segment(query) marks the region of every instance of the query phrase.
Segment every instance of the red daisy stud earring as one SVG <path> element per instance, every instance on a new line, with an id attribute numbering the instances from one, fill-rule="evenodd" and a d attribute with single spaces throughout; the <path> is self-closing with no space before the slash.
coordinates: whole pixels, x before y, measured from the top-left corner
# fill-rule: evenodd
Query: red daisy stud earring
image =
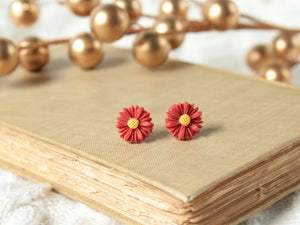
<path id="1" fill-rule="evenodd" d="M 195 109 L 194 104 L 190 104 L 187 102 L 172 105 L 169 109 L 167 113 L 167 117 L 165 120 L 166 124 L 166 128 L 168 128 L 168 132 L 173 134 L 172 135 L 172 136 L 177 138 L 180 140 L 184 138 L 185 140 L 190 139 L 192 139 L 197 132 L 198 134 L 201 127 L 202 129 L 201 123 L 203 123 L 202 119 L 201 118 L 202 112 L 198 110 L 198 106 Z"/>
<path id="2" fill-rule="evenodd" d="M 131 143 L 136 142 L 134 143 L 138 143 L 141 141 L 145 140 L 145 138 L 149 136 L 149 133 L 151 133 L 153 128 L 152 118 L 150 117 L 150 113 L 146 111 L 143 107 L 135 106 L 136 107 L 132 106 L 128 108 L 124 108 L 119 114 L 121 116 L 117 118 L 117 122 L 116 127 L 119 129 L 118 132 L 121 133 L 120 136 L 122 138 L 126 141 L 128 141 Z"/>

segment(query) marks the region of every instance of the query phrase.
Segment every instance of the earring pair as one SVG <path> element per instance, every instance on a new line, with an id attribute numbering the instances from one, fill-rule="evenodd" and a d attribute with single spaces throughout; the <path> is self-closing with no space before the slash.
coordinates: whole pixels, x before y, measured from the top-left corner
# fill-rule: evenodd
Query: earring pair
<path id="1" fill-rule="evenodd" d="M 187 102 L 175 104 L 170 107 L 167 112 L 167 118 L 165 119 L 166 127 L 169 133 L 172 133 L 172 136 L 180 140 L 185 139 L 192 139 L 199 131 L 202 127 L 200 124 L 203 122 L 201 118 L 202 112 L 198 110 L 199 108 Z M 143 107 L 136 106 L 132 106 L 128 108 L 123 108 L 122 112 L 119 113 L 120 116 L 117 118 L 117 122 L 116 126 L 119 130 L 120 136 L 122 138 L 126 141 L 138 143 L 145 140 L 152 132 L 154 124 L 151 121 L 150 113 L 146 111 Z"/>

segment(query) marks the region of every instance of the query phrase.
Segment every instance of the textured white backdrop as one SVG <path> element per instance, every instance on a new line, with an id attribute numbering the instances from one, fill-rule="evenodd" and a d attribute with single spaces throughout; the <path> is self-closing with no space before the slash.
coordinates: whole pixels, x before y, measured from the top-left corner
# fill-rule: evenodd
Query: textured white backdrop
<path id="1" fill-rule="evenodd" d="M 116 225 L 120 223 L 89 208 L 79 203 L 53 192 L 50 185 L 34 183 L 23 179 L 7 171 L 0 169 L 0 225 L 37 225 L 41 224 L 54 225 Z M 255 75 L 247 66 L 245 62 L 245 55 L 252 46 L 259 43 L 269 43 L 277 33 L 276 31 L 230 31 L 221 33 L 214 31 L 187 35 L 184 43 L 179 49 L 172 52 L 171 57 L 194 63 L 207 65 L 250 75 Z M 44 39 L 68 38 L 84 31 L 89 31 L 89 23 L 88 18 L 80 18 L 73 15 L 66 7 L 56 4 L 54 0 L 39 0 L 41 7 L 41 16 L 37 24 L 26 30 L 17 29 L 9 19 L 8 6 L 12 0 L 0 0 L 0 35 L 16 41 L 27 35 L 36 35 Z M 249 14 L 279 25 L 294 27 L 300 27 L 300 4 L 299 0 L 284 1 L 280 0 L 255 0 L 249 1 L 241 0 L 236 2 L 241 12 Z M 300 191 L 297 191 L 260 213 L 241 224 L 243 225 L 300 225 Z M 144 12 L 148 14 L 157 14 L 160 0 L 142 0 Z M 130 36 L 122 39 L 114 44 L 129 49 L 135 36 Z M 300 86 L 300 68 L 295 67 L 292 71 L 294 85 Z M 199 9 L 191 4 L 190 11 L 190 18 L 196 19 L 201 17 Z M 153 23 L 148 19 L 143 19 L 141 23 L 147 25 Z"/>

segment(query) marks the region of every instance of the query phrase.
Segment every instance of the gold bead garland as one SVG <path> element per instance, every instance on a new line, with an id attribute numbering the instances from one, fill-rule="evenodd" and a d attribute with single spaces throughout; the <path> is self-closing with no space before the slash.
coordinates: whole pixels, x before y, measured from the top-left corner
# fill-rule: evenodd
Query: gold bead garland
<path id="1" fill-rule="evenodd" d="M 260 75 L 264 78 L 270 81 L 278 81 L 286 83 L 291 83 L 291 76 L 287 64 L 282 61 L 278 61 L 274 60 L 276 61 L 269 61 L 265 66 L 264 64 L 260 70 Z"/>
<path id="2" fill-rule="evenodd" d="M 268 80 L 273 81 L 278 81 L 287 83 L 291 83 L 291 77 L 290 68 L 297 64 L 297 61 L 296 61 L 300 54 L 300 42 L 294 33 L 287 32 L 283 32 L 274 38 L 272 42 L 268 45 L 258 45 L 254 47 L 248 52 L 247 59 L 248 64 L 254 71 L 259 72 L 260 76 Z"/>
<path id="3" fill-rule="evenodd" d="M 232 1 L 222 0 L 208 0 L 203 4 L 202 11 L 204 19 L 211 28 L 222 31 L 230 29 L 234 29 L 237 26 L 239 17 L 239 12 L 236 5 Z"/>
<path id="4" fill-rule="evenodd" d="M 90 14 L 95 7 L 99 5 L 100 1 L 101 0 L 66 0 L 66 4 L 70 9 L 73 13 L 79 16 L 86 16 L 90 15 Z"/>
<path id="5" fill-rule="evenodd" d="M 146 67 L 151 68 L 156 67 L 161 65 L 168 59 L 168 55 L 171 49 L 171 47 L 165 37 L 152 30 L 147 30 L 149 31 L 143 31 L 138 34 L 136 39 L 133 45 L 132 50 L 134 56 L 137 61 L 142 65 Z"/>
<path id="6" fill-rule="evenodd" d="M 87 33 L 83 33 L 78 35 L 70 40 L 68 46 L 69 52 L 69 56 L 73 63 L 84 69 L 90 69 L 94 67 L 103 60 L 103 49 L 102 44 L 93 34 Z"/>
<path id="7" fill-rule="evenodd" d="M 251 68 L 255 71 L 258 71 L 270 58 L 270 53 L 267 46 L 265 45 L 257 45 L 250 49 L 250 50 L 247 55 L 247 62 L 250 68 Z"/>
<path id="8" fill-rule="evenodd" d="M 103 60 L 102 42 L 114 42 L 126 35 L 138 33 L 132 48 L 132 52 L 137 62 L 146 67 L 153 68 L 161 65 L 167 60 L 170 50 L 178 48 L 182 43 L 187 32 L 194 32 L 209 31 L 214 29 L 220 31 L 232 29 L 263 29 L 280 30 L 281 34 L 274 39 L 270 45 L 257 45 L 250 50 L 247 56 L 247 64 L 264 78 L 273 81 L 290 82 L 291 78 L 289 69 L 297 63 L 297 59 L 300 53 L 300 42 L 295 34 L 300 31 L 288 29 L 265 23 L 256 18 L 240 13 L 237 7 L 231 0 L 208 0 L 202 3 L 195 0 L 163 0 L 160 6 L 160 16 L 155 16 L 142 14 L 142 6 L 138 0 L 115 0 L 110 4 L 100 4 L 100 0 L 66 0 L 60 4 L 66 5 L 75 14 L 79 16 L 90 16 L 90 26 L 92 33 L 82 33 L 71 39 L 44 41 L 36 37 L 29 37 L 22 40 L 17 47 L 9 40 L 0 37 L 0 76 L 6 75 L 12 72 L 18 64 L 30 71 L 40 70 L 48 62 L 49 56 L 48 45 L 68 42 L 69 56 L 73 63 L 84 69 L 91 69 Z M 25 27 L 34 24 L 39 16 L 39 6 L 35 0 L 14 0 L 10 7 L 10 16 L 17 26 Z M 187 1 L 198 6 L 203 15 L 203 21 L 193 21 L 187 20 L 188 6 Z M 154 26 L 149 28 L 143 28 L 138 23 L 139 17 L 148 17 L 156 20 Z M 250 23 L 240 23 L 239 18 L 247 18 Z M 139 28 L 135 29 L 136 24 Z"/>
<path id="9" fill-rule="evenodd" d="M 274 39 L 271 45 L 273 54 L 277 57 L 280 58 L 285 61 L 291 63 L 296 61 L 300 53 L 300 42 L 296 35 L 291 33 L 282 33 Z"/>
<path id="10" fill-rule="evenodd" d="M 39 7 L 35 1 L 36 0 L 16 0 L 11 3 L 10 8 L 10 16 L 13 21 L 17 26 L 22 27 L 27 27 L 33 25 L 37 20 L 39 16 Z"/>
<path id="11" fill-rule="evenodd" d="M 184 39 L 185 33 L 185 25 L 183 21 L 179 18 L 173 15 L 164 15 L 166 16 L 159 17 L 156 22 L 154 26 L 154 30 L 158 33 L 160 34 L 164 34 L 170 44 L 172 49 L 175 49 L 179 47 L 182 43 Z"/>
<path id="12" fill-rule="evenodd" d="M 17 48 L 13 42 L 9 40 L 4 38 L 0 38 L 0 76 L 3 76 L 8 74 L 12 72 L 17 67 L 19 59 L 18 58 L 18 52 Z"/>
<path id="13" fill-rule="evenodd" d="M 123 37 L 125 33 L 128 29 L 130 25 L 130 20 L 127 12 L 115 4 L 105 4 L 94 9 L 91 15 L 90 22 L 91 30 L 100 41 L 105 42 L 113 42 L 118 40 Z"/>
<path id="14" fill-rule="evenodd" d="M 127 11 L 128 14 L 131 22 L 133 23 L 137 21 L 142 15 L 142 7 L 139 1 L 137 0 L 115 0 L 115 4 L 121 8 Z"/>
<path id="15" fill-rule="evenodd" d="M 174 15 L 182 19 L 186 19 L 188 10 L 188 7 L 184 0 L 163 0 L 160 6 L 160 15 Z"/>
<path id="16" fill-rule="evenodd" d="M 30 36 L 21 40 L 18 45 L 19 51 L 19 62 L 22 67 L 30 71 L 37 71 L 43 68 L 47 63 L 49 59 L 49 54 L 48 47 L 46 46 L 41 46 L 37 48 L 31 48 L 29 47 L 35 44 L 42 44 L 45 42 L 38 37 Z"/>

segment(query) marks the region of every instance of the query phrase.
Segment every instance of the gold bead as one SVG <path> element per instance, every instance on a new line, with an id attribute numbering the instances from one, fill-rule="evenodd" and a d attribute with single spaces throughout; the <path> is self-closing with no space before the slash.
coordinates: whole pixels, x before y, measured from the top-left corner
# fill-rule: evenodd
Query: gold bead
<path id="1" fill-rule="evenodd" d="M 162 34 L 166 37 L 171 46 L 172 49 L 179 47 L 182 43 L 184 39 L 185 33 L 184 34 L 185 27 L 184 22 L 179 18 L 173 15 L 167 15 L 159 18 L 156 22 L 154 26 L 154 29 L 157 33 Z"/>
<path id="2" fill-rule="evenodd" d="M 238 22 L 239 16 L 239 12 L 237 6 L 232 1 L 226 0 L 207 0 L 204 4 L 202 8 L 203 17 L 210 27 L 217 30 L 226 30 L 235 28 Z"/>
<path id="3" fill-rule="evenodd" d="M 37 71 L 43 68 L 47 63 L 49 59 L 49 54 L 48 47 L 46 46 L 40 46 L 36 48 L 30 48 L 30 45 L 31 46 L 44 43 L 40 38 L 32 36 L 24 38 L 20 41 L 18 47 L 20 48 L 19 51 L 19 57 L 20 65 L 24 68 L 30 71 Z"/>
<path id="4" fill-rule="evenodd" d="M 160 8 L 160 15 L 174 15 L 181 18 L 181 19 L 185 20 L 187 16 L 188 8 L 187 4 L 182 0 L 165 0 L 161 3 Z"/>
<path id="5" fill-rule="evenodd" d="M 270 58 L 269 50 L 267 46 L 263 45 L 257 45 L 250 49 L 250 50 L 247 55 L 247 62 L 250 68 L 251 68 L 255 71 L 259 71 L 259 70 Z"/>
<path id="6" fill-rule="evenodd" d="M 113 42 L 119 39 L 125 34 L 128 29 L 130 24 L 130 20 L 127 12 L 123 9 L 114 4 L 106 4 L 101 6 L 94 9 L 91 15 L 90 24 L 92 31 L 99 40 L 103 42 Z"/>
<path id="7" fill-rule="evenodd" d="M 281 61 L 276 60 L 268 63 L 264 66 L 261 68 L 260 72 L 259 72 L 261 76 L 267 80 L 272 81 L 278 81 L 286 83 L 291 83 L 291 76 L 290 71 L 288 67 L 285 63 Z"/>
<path id="8" fill-rule="evenodd" d="M 81 33 L 69 41 L 68 50 L 69 48 L 69 56 L 70 58 L 75 64 L 84 69 L 90 69 L 94 67 L 102 61 L 103 57 L 103 49 L 102 44 L 93 34 L 87 33 Z"/>
<path id="9" fill-rule="evenodd" d="M 300 53 L 300 42 L 296 35 L 295 34 L 287 33 L 283 33 L 274 39 L 271 45 L 272 52 L 276 57 L 280 58 L 285 61 L 290 62 L 295 62 Z"/>
<path id="10" fill-rule="evenodd" d="M 101 0 L 67 0 L 66 3 L 70 9 L 71 9 L 73 13 L 79 16 L 88 16 L 97 5 L 99 5 L 100 1 Z"/>
<path id="11" fill-rule="evenodd" d="M 20 27 L 27 27 L 32 25 L 35 23 L 39 16 L 39 7 L 34 0 L 14 0 L 10 6 L 10 16 L 14 23 Z"/>
<path id="12" fill-rule="evenodd" d="M 3 76 L 8 74 L 12 72 L 17 66 L 19 61 L 18 58 L 18 53 L 17 48 L 13 42 L 5 38 L 0 38 L 0 76 Z"/>
<path id="13" fill-rule="evenodd" d="M 169 52 L 171 48 L 170 45 L 165 37 L 160 34 L 159 34 L 154 31 L 143 31 L 138 34 L 136 39 L 133 45 L 132 51 L 135 58 L 139 63 L 146 67 L 151 68 L 156 67 L 161 65 L 167 60 Z"/>
<path id="14" fill-rule="evenodd" d="M 136 22 L 142 14 L 142 7 L 139 1 L 137 0 L 115 0 L 115 4 L 121 8 L 127 11 L 128 14 L 131 21 L 132 22 Z"/>

